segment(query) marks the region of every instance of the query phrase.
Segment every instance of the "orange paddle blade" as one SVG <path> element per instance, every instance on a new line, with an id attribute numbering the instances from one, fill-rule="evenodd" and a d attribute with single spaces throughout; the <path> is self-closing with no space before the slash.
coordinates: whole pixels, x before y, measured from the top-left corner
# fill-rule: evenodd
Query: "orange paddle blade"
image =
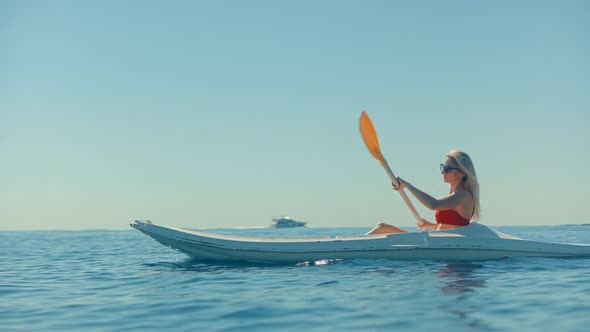
<path id="1" fill-rule="evenodd" d="M 366 112 L 362 111 L 359 121 L 360 128 L 361 134 L 366 145 L 371 154 L 378 160 L 380 161 L 384 160 L 383 156 L 382 156 L 376 132 L 372 123 Z"/>

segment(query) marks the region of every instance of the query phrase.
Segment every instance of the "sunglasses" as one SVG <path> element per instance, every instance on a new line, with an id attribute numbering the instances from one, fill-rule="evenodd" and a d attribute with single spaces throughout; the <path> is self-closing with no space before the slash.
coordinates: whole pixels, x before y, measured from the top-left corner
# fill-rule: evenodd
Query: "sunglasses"
<path id="1" fill-rule="evenodd" d="M 460 168 L 452 167 L 445 165 L 441 163 L 440 166 L 440 171 L 441 171 L 448 174 L 449 173 L 454 169 L 460 171 Z"/>

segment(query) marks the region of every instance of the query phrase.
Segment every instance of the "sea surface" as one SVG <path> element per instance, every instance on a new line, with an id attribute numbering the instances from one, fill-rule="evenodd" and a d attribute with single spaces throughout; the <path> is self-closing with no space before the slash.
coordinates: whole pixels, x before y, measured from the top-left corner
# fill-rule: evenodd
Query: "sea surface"
<path id="1" fill-rule="evenodd" d="M 332 262 L 306 262 L 288 265 L 225 264 L 200 262 L 165 247 L 135 230 L 118 231 L 18 231 L 0 232 L 0 331 L 349 331 L 588 331 L 590 324 L 590 259 L 520 258 L 478 262 L 454 262 L 366 260 L 348 260 Z M 590 226 L 496 227 L 500 231 L 527 239 L 572 243 L 590 243 Z M 207 231 L 231 234 L 285 236 L 308 235 L 348 235 L 365 233 L 369 228 L 310 228 L 293 229 L 216 229 Z"/>

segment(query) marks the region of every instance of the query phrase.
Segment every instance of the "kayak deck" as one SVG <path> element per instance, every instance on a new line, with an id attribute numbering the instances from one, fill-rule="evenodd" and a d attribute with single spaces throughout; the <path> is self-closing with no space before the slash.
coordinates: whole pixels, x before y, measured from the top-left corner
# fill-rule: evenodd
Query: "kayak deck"
<path id="1" fill-rule="evenodd" d="M 575 245 L 530 241 L 517 238 L 494 230 L 478 223 L 450 230 L 427 232 L 413 232 L 394 234 L 324 237 L 263 237 L 214 234 L 158 225 L 137 220 L 131 226 L 166 246 L 182 252 L 196 259 L 222 261 L 241 261 L 271 263 L 293 263 L 331 259 L 382 259 L 405 260 L 485 260 L 512 257 L 532 256 L 537 257 L 590 257 L 590 245 Z"/>

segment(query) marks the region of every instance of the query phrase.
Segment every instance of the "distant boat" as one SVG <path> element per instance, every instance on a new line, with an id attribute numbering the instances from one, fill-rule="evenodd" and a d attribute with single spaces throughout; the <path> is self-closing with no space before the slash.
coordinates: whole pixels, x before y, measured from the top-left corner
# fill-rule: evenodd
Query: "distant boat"
<path id="1" fill-rule="evenodd" d="M 297 221 L 287 216 L 281 216 L 283 217 L 273 218 L 274 225 L 273 223 L 272 227 L 277 228 L 286 228 L 301 227 L 305 227 L 306 223 L 306 222 Z"/>

